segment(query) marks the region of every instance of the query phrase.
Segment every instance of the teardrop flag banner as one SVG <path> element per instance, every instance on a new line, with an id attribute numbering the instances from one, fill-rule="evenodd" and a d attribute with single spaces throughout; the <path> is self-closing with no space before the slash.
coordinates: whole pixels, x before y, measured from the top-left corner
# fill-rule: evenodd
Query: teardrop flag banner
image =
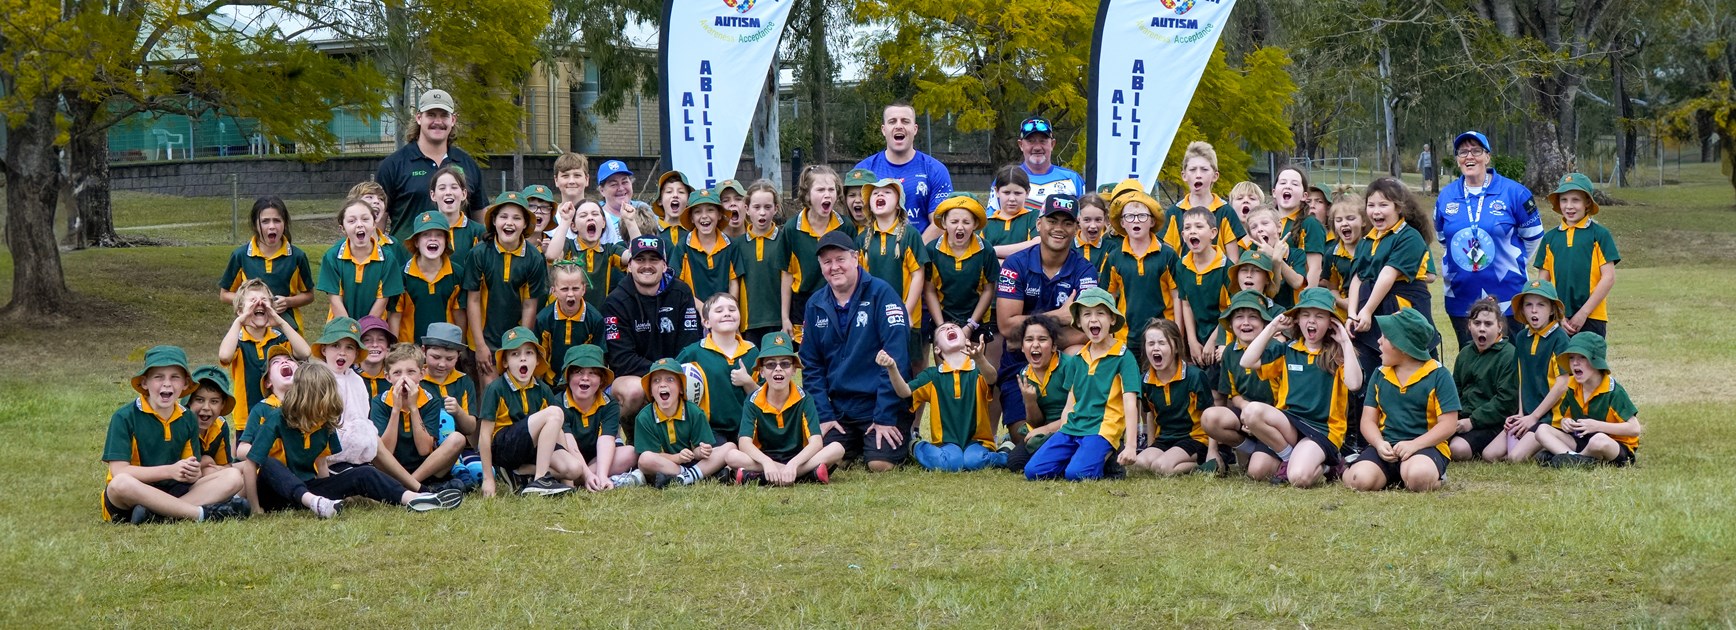
<path id="1" fill-rule="evenodd" d="M 669 168 L 683 172 L 697 187 L 712 188 L 720 181 L 734 177 L 751 124 L 753 114 L 794 0 L 666 0 L 660 34 L 662 154 Z"/>

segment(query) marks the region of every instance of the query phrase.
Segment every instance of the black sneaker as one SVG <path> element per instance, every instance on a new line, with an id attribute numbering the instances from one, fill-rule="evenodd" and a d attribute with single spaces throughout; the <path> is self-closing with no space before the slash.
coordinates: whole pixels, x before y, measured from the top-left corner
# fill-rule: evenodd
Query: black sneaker
<path id="1" fill-rule="evenodd" d="M 143 505 L 136 505 L 131 511 L 129 522 L 134 525 L 166 522 L 170 520 L 151 511 Z"/>
<path id="2" fill-rule="evenodd" d="M 494 472 L 496 480 L 497 490 L 508 493 L 514 492 L 518 492 L 527 485 L 523 480 L 523 476 L 505 468 L 499 467 L 495 467 Z"/>
<path id="3" fill-rule="evenodd" d="M 1549 466 L 1555 468 L 1588 468 L 1596 466 L 1599 462 L 1596 458 L 1576 453 L 1568 453 L 1554 456 L 1549 463 Z"/>
<path id="4" fill-rule="evenodd" d="M 229 519 L 242 520 L 251 516 L 251 505 L 244 497 L 233 497 L 228 500 L 203 506 L 206 522 L 220 521 Z"/>
<path id="5" fill-rule="evenodd" d="M 663 489 L 676 480 L 677 476 L 660 473 L 656 473 L 653 478 L 650 485 L 655 489 Z"/>
<path id="6" fill-rule="evenodd" d="M 1533 456 L 1534 461 L 1541 467 L 1553 467 L 1552 462 L 1556 456 L 1547 450 L 1541 450 Z"/>
<path id="7" fill-rule="evenodd" d="M 451 495 L 449 490 L 444 490 L 439 493 L 423 493 L 418 495 L 405 504 L 406 509 L 413 512 L 424 512 L 454 508 L 461 502 L 462 494 Z"/>
<path id="8" fill-rule="evenodd" d="M 560 483 L 548 475 L 529 481 L 520 492 L 524 495 L 535 496 L 554 496 L 570 492 L 573 488 Z"/>
<path id="9" fill-rule="evenodd" d="M 422 492 L 437 493 L 447 490 L 454 490 L 460 493 L 469 492 L 470 486 L 457 476 L 453 476 L 440 483 L 431 485 L 424 483 L 422 487 Z"/>

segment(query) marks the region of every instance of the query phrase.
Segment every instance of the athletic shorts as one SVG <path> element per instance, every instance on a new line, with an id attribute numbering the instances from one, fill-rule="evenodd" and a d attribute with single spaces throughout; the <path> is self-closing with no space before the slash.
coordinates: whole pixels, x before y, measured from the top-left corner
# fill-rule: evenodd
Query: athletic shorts
<path id="1" fill-rule="evenodd" d="M 1343 461 L 1339 445 L 1333 444 L 1326 434 L 1313 426 L 1297 415 L 1285 410 L 1285 415 L 1302 440 L 1314 441 L 1325 454 L 1324 466 L 1328 468 Z"/>
<path id="2" fill-rule="evenodd" d="M 1625 467 L 1635 462 L 1635 453 L 1626 445 L 1617 441 L 1619 452 L 1616 458 L 1606 463 L 1618 467 Z M 1589 433 L 1583 436 L 1574 436 L 1576 445 L 1574 450 L 1582 453 L 1589 446 L 1590 440 L 1598 433 Z"/>
<path id="3" fill-rule="evenodd" d="M 1403 486 L 1403 481 L 1401 473 L 1401 462 L 1389 462 L 1381 458 L 1375 447 L 1370 446 L 1362 450 L 1356 463 L 1369 462 L 1379 467 L 1385 476 L 1387 488 Z M 1438 473 L 1438 479 L 1444 480 L 1449 460 L 1440 450 L 1432 447 L 1418 451 L 1413 457 L 1425 457 L 1434 463 Z"/>
<path id="4" fill-rule="evenodd" d="M 1182 449 L 1193 458 L 1196 464 L 1203 464 L 1207 458 L 1207 445 L 1190 437 L 1184 437 L 1168 440 L 1158 440 L 1148 448 L 1155 448 L 1162 452 L 1166 452 L 1170 449 L 1178 447 Z"/>
<path id="5" fill-rule="evenodd" d="M 537 449 L 528 432 L 528 423 L 520 421 L 499 430 L 494 434 L 492 445 L 492 464 L 496 467 L 514 470 L 522 466 L 535 463 Z M 563 450 L 563 446 L 558 442 L 553 446 L 557 450 Z"/>
<path id="6" fill-rule="evenodd" d="M 1493 429 L 1475 429 L 1455 436 L 1464 440 L 1469 444 L 1472 458 L 1481 457 L 1484 450 L 1497 439 L 1501 438 L 1505 432 L 1499 428 Z"/>
<path id="7" fill-rule="evenodd" d="M 131 518 L 131 510 L 118 507 L 110 501 L 105 489 L 102 502 L 103 518 L 113 523 L 129 523 Z M 149 484 L 173 497 L 181 498 L 190 492 L 193 487 L 191 483 L 177 482 L 171 482 L 167 485 Z"/>

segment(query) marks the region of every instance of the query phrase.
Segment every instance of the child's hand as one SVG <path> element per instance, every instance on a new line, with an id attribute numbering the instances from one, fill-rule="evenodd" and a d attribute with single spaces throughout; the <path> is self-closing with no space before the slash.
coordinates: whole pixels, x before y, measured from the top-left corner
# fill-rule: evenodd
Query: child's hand
<path id="1" fill-rule="evenodd" d="M 273 299 L 272 306 L 273 310 L 279 312 L 279 313 L 288 311 L 291 307 L 288 303 L 288 298 L 285 296 L 275 296 Z"/>
<path id="2" fill-rule="evenodd" d="M 1341 322 L 1334 322 L 1334 328 L 1335 338 L 1343 349 L 1351 347 L 1351 336 L 1346 326 Z"/>
<path id="3" fill-rule="evenodd" d="M 612 481 L 607 476 L 593 473 L 588 475 L 585 481 L 585 486 L 587 491 L 595 493 L 604 491 L 614 488 Z"/>
<path id="4" fill-rule="evenodd" d="M 1035 397 L 1039 395 L 1036 385 L 1028 379 L 1021 376 L 1016 379 L 1022 393 Z"/>
<path id="5" fill-rule="evenodd" d="M 877 354 L 875 360 L 878 365 L 884 368 L 892 369 L 896 369 L 896 361 L 884 350 L 880 350 Z"/>
<path id="6" fill-rule="evenodd" d="M 1372 322 L 1372 317 L 1365 314 L 1359 313 L 1350 320 L 1354 325 L 1356 332 L 1361 333 L 1370 330 Z"/>
<path id="7" fill-rule="evenodd" d="M 670 458 L 681 464 L 691 463 L 694 459 L 694 452 L 690 449 L 684 449 Z"/>
<path id="8" fill-rule="evenodd" d="M 1418 444 L 1413 440 L 1406 440 L 1392 446 L 1392 450 L 1397 457 L 1397 461 L 1407 460 L 1415 454 L 1420 448 Z"/>
<path id="9" fill-rule="evenodd" d="M 478 371 L 484 378 L 482 380 L 490 380 L 497 375 L 493 357 L 490 353 L 486 351 L 486 346 L 482 346 L 484 351 L 475 353 L 475 360 Z"/>
<path id="10" fill-rule="evenodd" d="M 712 456 L 713 448 L 710 444 L 701 444 L 693 450 L 693 452 L 697 459 L 706 459 Z"/>
<path id="11" fill-rule="evenodd" d="M 1586 430 L 1586 419 L 1564 418 L 1561 423 L 1563 429 L 1578 437 Z"/>
<path id="12" fill-rule="evenodd" d="M 561 202 L 557 207 L 556 214 L 561 225 L 572 227 L 576 213 L 577 204 L 572 202 Z"/>
<path id="13" fill-rule="evenodd" d="M 1280 314 L 1273 319 L 1270 325 L 1277 330 L 1282 330 L 1291 328 L 1294 324 L 1294 320 L 1287 312 Z"/>
<path id="14" fill-rule="evenodd" d="M 1471 419 L 1462 416 L 1457 423 L 1456 433 L 1466 433 L 1472 429 Z"/>
<path id="15" fill-rule="evenodd" d="M 460 413 L 459 400 L 454 397 L 449 396 L 444 398 L 443 403 L 444 410 L 449 414 L 451 414 L 455 416 Z"/>
<path id="16" fill-rule="evenodd" d="M 190 457 L 181 460 L 176 463 L 177 468 L 176 473 L 176 480 L 185 483 L 191 483 L 195 482 L 200 478 L 202 471 L 200 463 L 197 458 Z"/>
<path id="17" fill-rule="evenodd" d="M 1374 446 L 1379 457 L 1384 460 L 1390 462 L 1400 461 L 1392 445 L 1383 440 L 1376 443 Z"/>
<path id="18" fill-rule="evenodd" d="M 744 361 L 738 361 L 730 376 L 732 384 L 739 387 L 750 387 L 756 384 L 747 366 Z"/>
<path id="19" fill-rule="evenodd" d="M 485 475 L 481 483 L 481 493 L 484 498 L 491 498 L 495 496 L 496 490 L 495 481 L 492 475 Z"/>
<path id="20" fill-rule="evenodd" d="M 793 467 L 782 464 L 773 463 L 767 467 L 763 472 L 763 477 L 767 482 L 777 486 L 785 486 L 793 484 L 795 471 Z"/>
<path id="21" fill-rule="evenodd" d="M 1137 457 L 1133 447 L 1130 446 L 1121 450 L 1116 460 L 1125 467 L 1134 463 Z"/>
<path id="22" fill-rule="evenodd" d="M 1579 333 L 1583 327 L 1587 318 L 1581 314 L 1577 314 L 1563 322 L 1563 326 L 1570 335 Z"/>

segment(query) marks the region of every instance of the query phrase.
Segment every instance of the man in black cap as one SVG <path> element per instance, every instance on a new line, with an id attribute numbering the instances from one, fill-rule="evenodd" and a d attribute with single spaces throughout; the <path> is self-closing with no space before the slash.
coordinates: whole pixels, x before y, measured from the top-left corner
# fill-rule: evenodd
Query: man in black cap
<path id="1" fill-rule="evenodd" d="M 662 239 L 654 234 L 633 239 L 627 250 L 627 269 L 630 281 L 614 288 L 604 300 L 603 321 L 608 366 L 617 375 L 610 392 L 621 407 L 621 417 L 634 418 L 647 399 L 636 377 L 645 375 L 654 360 L 674 357 L 685 347 L 699 340 L 702 336 L 699 315 L 691 290 L 687 284 L 668 275 Z"/>
<path id="2" fill-rule="evenodd" d="M 822 236 L 817 245 L 821 274 L 829 287 L 815 291 L 805 308 L 803 320 L 803 340 L 800 347 L 804 393 L 814 400 L 826 444 L 843 443 L 847 459 L 862 458 L 871 472 L 886 472 L 905 461 L 912 421 L 909 404 L 894 392 L 885 370 L 875 362 L 879 351 L 890 353 L 905 378 L 911 377 L 908 354 L 909 318 L 901 297 L 891 286 L 860 269 L 854 239 L 843 230 L 834 230 Z"/>
<path id="3" fill-rule="evenodd" d="M 451 144 L 458 117 L 452 97 L 444 90 L 432 89 L 423 93 L 417 102 L 416 113 L 405 145 L 383 160 L 377 170 L 376 181 L 385 189 L 389 226 L 376 226 L 380 231 L 389 232 L 400 242 L 408 242 L 412 218 L 428 212 L 438 212 L 430 194 L 430 176 L 442 167 L 453 166 L 463 174 L 468 188 L 468 211 L 485 206 L 489 200 L 481 168 L 469 154 Z"/>
<path id="4" fill-rule="evenodd" d="M 1097 269 L 1073 247 L 1077 229 L 1077 198 L 1067 194 L 1055 194 L 1047 198 L 1037 223 L 1038 246 L 1025 249 L 1008 257 L 1003 263 L 997 285 L 995 313 L 1000 333 L 1006 341 L 999 367 L 999 387 L 1003 418 L 1016 442 L 1022 442 L 1026 411 L 1018 383 L 1021 372 L 1028 363 L 1021 347 L 1025 319 L 1044 313 L 1064 326 L 1063 337 L 1055 340 L 1057 349 L 1083 344 L 1084 336 L 1073 324 L 1070 306 L 1081 290 L 1098 286 Z"/>

